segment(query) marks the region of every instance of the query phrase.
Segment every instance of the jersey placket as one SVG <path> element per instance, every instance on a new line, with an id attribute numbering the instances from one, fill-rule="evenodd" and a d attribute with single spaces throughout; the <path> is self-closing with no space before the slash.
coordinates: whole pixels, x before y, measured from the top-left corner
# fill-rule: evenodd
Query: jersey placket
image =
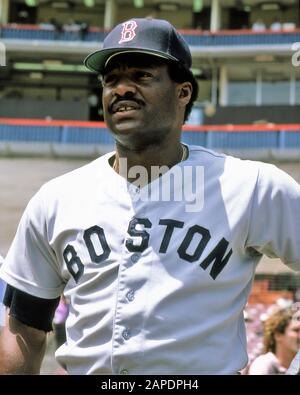
<path id="1" fill-rule="evenodd" d="M 151 252 L 148 248 L 143 251 L 133 251 L 129 251 L 127 243 L 131 240 L 131 236 L 126 232 L 121 254 L 118 279 L 113 336 L 112 341 L 112 370 L 114 374 L 134 374 L 137 368 L 140 367 L 141 361 L 144 337 L 143 329 L 145 317 L 145 310 L 147 295 L 147 282 L 152 263 Z M 134 193 L 139 193 L 138 189 L 132 186 L 129 191 L 130 195 L 133 200 L 134 212 L 134 218 L 143 218 L 142 203 L 134 198 Z"/>

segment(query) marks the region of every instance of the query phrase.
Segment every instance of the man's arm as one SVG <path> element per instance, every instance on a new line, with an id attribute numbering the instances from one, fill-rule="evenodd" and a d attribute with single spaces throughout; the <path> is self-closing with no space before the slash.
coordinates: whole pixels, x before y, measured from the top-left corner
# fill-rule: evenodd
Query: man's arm
<path id="1" fill-rule="evenodd" d="M 0 373 L 5 374 L 39 374 L 42 361 L 45 353 L 47 333 L 52 330 L 52 322 L 55 310 L 59 301 L 59 297 L 55 299 L 43 299 L 26 293 L 7 284 L 4 300 L 4 304 L 9 308 L 9 312 L 6 316 L 6 320 L 5 325 L 1 332 L 0 339 Z"/>
<path id="2" fill-rule="evenodd" d="M 47 333 L 24 324 L 7 313 L 5 325 L 0 334 L 0 374 L 39 374 L 42 361 L 45 353 L 46 345 Z"/>

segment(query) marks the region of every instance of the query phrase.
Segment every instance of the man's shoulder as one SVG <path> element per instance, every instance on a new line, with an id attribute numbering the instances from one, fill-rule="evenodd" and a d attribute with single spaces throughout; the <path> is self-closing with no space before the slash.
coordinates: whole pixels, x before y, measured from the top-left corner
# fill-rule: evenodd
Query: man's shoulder
<path id="1" fill-rule="evenodd" d="M 113 153 L 108 153 L 94 160 L 89 163 L 69 172 L 52 179 L 43 184 L 31 200 L 31 205 L 40 205 L 41 202 L 47 202 L 48 206 L 52 201 L 54 205 L 59 201 L 69 201 L 74 199 L 80 199 L 80 196 L 93 193 L 95 186 L 101 184 L 103 180 L 108 179 L 107 173 L 109 165 L 107 160 Z"/>
<path id="2" fill-rule="evenodd" d="M 290 190 L 295 192 L 299 195 L 300 186 L 291 176 L 273 164 L 254 160 L 244 159 L 221 153 L 199 146 L 189 146 L 191 163 L 194 165 L 203 166 L 205 173 L 212 177 L 216 177 L 223 180 L 228 180 L 234 184 L 237 185 L 242 182 L 245 186 L 247 182 L 252 188 L 255 184 L 262 191 L 274 190 L 275 191 L 285 191 Z"/>
<path id="3" fill-rule="evenodd" d="M 95 178 L 99 178 L 104 177 L 108 166 L 108 162 L 107 160 L 113 153 L 108 153 L 82 166 L 64 174 L 52 179 L 45 183 L 42 187 L 43 190 L 51 191 L 53 189 L 61 188 L 64 190 L 69 187 L 77 185 L 81 187 L 88 184 L 95 183 Z"/>
<path id="4" fill-rule="evenodd" d="M 191 159 L 206 166 L 211 166 L 222 167 L 225 172 L 226 170 L 233 171 L 240 171 L 240 170 L 257 173 L 259 170 L 272 165 L 262 162 L 253 160 L 245 159 L 219 152 L 199 146 L 191 145 L 189 148 L 191 155 Z"/>

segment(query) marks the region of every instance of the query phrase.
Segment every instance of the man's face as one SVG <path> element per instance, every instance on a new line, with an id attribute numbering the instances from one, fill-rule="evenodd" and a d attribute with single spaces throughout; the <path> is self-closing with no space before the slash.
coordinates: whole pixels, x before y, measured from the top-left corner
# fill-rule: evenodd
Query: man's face
<path id="1" fill-rule="evenodd" d="M 162 141 L 166 136 L 178 128 L 184 109 L 178 107 L 178 93 L 179 85 L 170 79 L 166 62 L 160 59 L 150 55 L 140 54 L 123 54 L 117 56 L 111 60 L 102 78 L 103 88 L 103 106 L 104 118 L 108 127 L 113 133 L 117 141 L 124 145 L 135 145 L 136 147 L 142 147 L 146 144 Z"/>
<path id="2" fill-rule="evenodd" d="M 286 349 L 295 352 L 295 353 L 299 350 L 300 346 L 300 322 L 295 320 L 292 320 L 286 328 L 285 332 L 281 336 L 281 340 Z"/>

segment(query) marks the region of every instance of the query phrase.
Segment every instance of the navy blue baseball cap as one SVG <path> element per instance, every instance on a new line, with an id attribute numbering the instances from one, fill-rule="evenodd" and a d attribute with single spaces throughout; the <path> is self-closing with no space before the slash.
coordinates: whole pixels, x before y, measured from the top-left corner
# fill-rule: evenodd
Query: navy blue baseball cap
<path id="1" fill-rule="evenodd" d="M 177 62 L 189 70 L 192 63 L 192 57 L 188 45 L 182 36 L 168 21 L 157 19 L 151 19 L 135 18 L 117 25 L 106 37 L 103 43 L 103 48 L 88 55 L 84 61 L 85 66 L 92 71 L 102 74 L 106 66 L 113 57 L 122 53 L 143 53 L 148 54 Z"/>

